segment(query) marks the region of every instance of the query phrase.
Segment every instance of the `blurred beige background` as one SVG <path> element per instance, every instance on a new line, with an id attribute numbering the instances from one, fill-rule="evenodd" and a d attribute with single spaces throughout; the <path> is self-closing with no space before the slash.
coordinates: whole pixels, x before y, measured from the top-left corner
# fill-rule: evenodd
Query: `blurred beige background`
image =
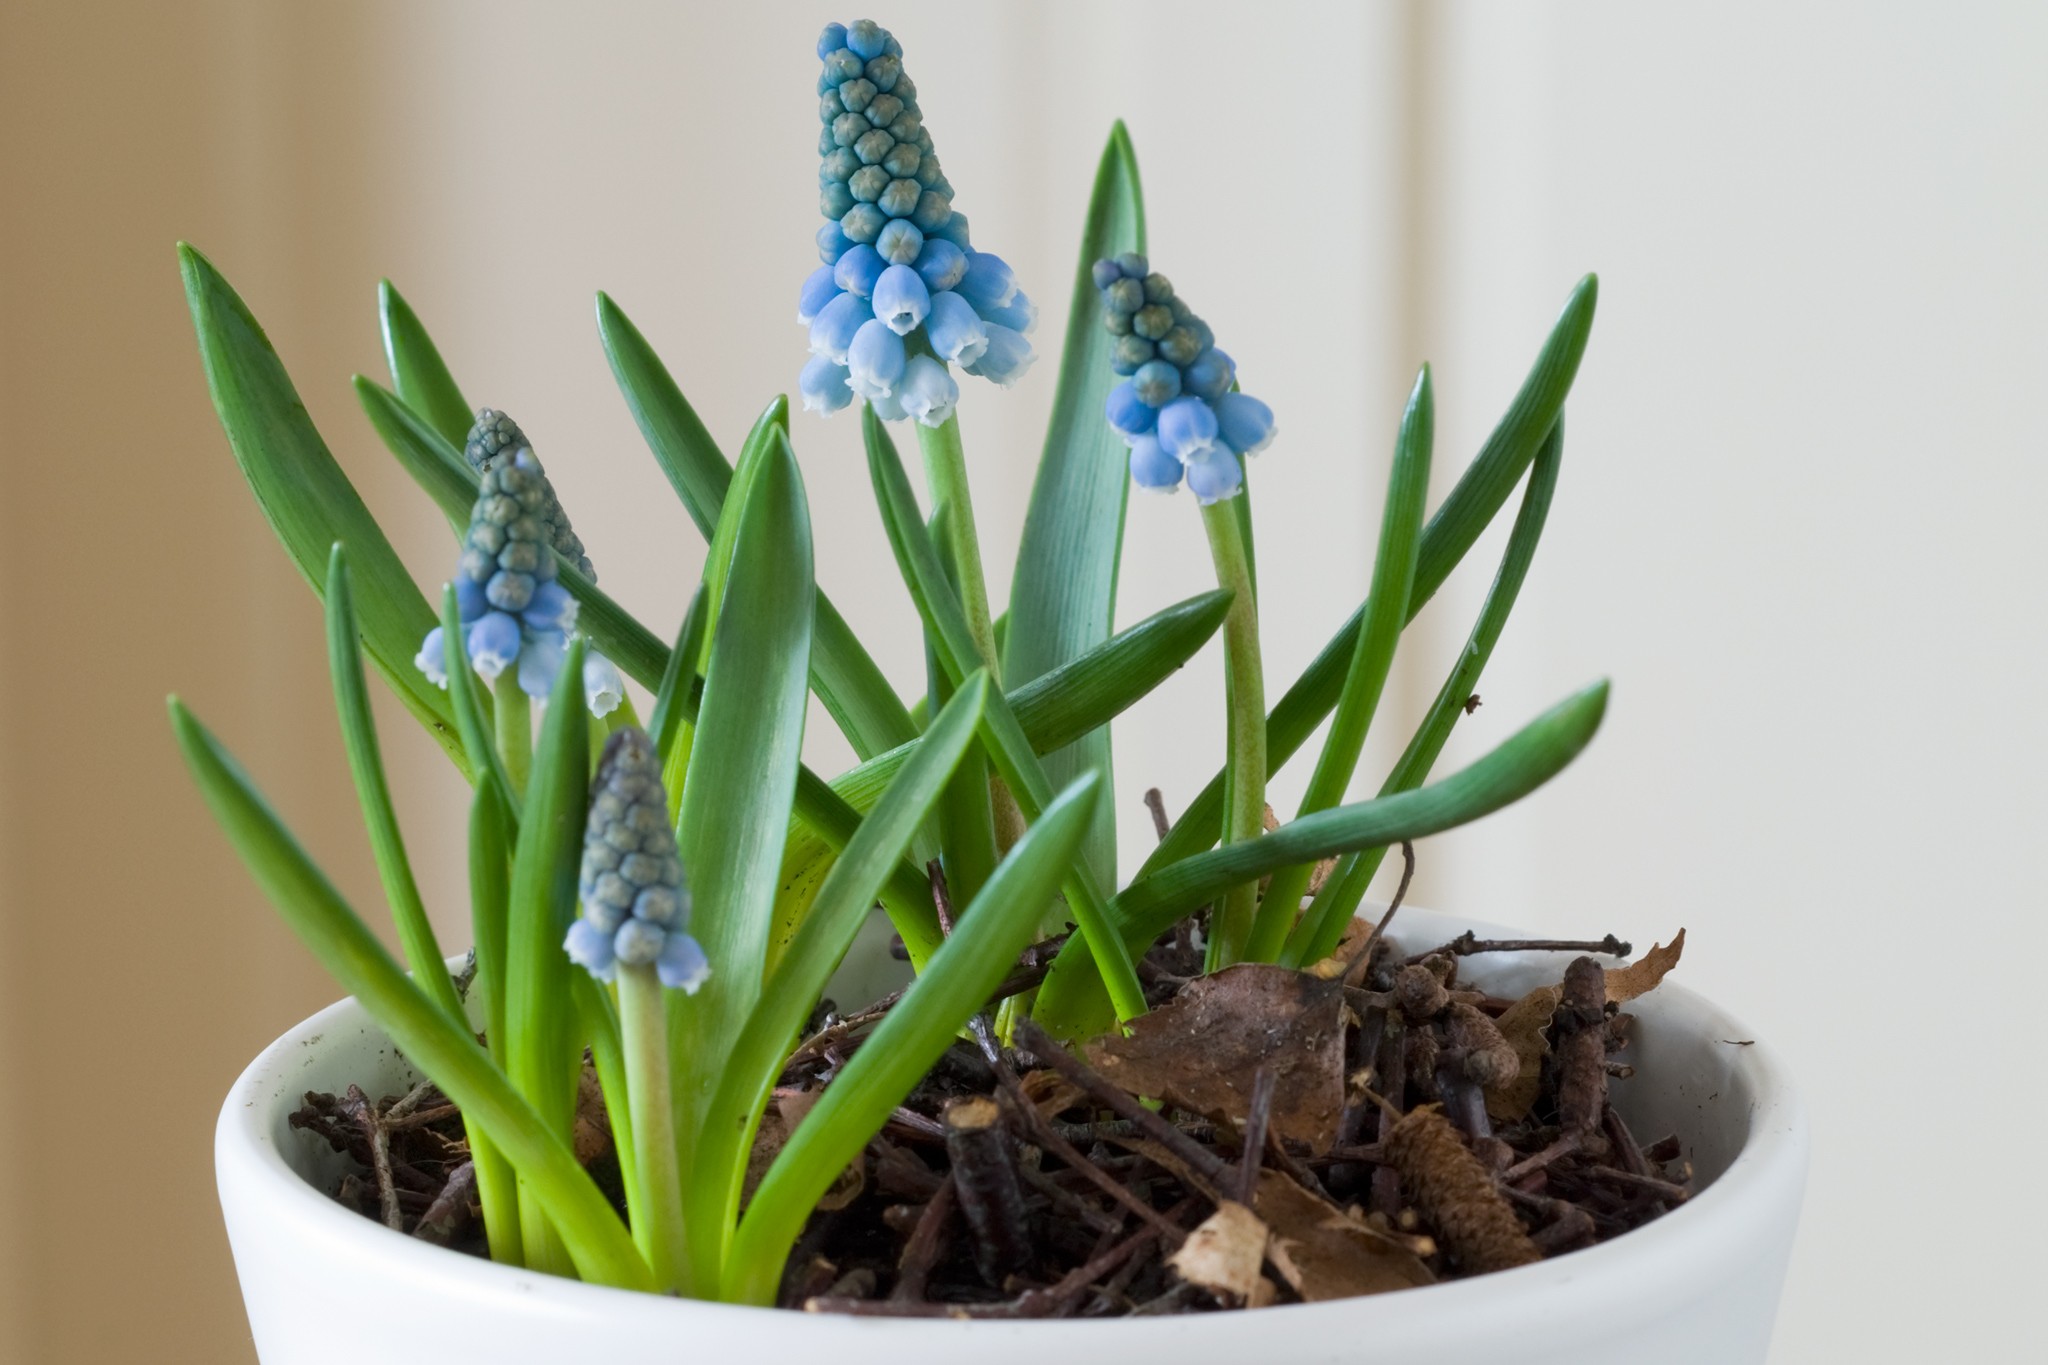
<path id="1" fill-rule="evenodd" d="M 979 244 L 1005 253 L 1045 308 L 1042 345 L 1060 337 L 1082 202 L 1109 119 L 1127 117 L 1143 161 L 1155 259 L 1208 316 L 1284 430 L 1254 474 L 1272 690 L 1289 681 L 1361 594 L 1398 403 L 1419 360 L 1436 362 L 1443 487 L 1493 423 L 1578 273 L 1603 272 L 1601 315 L 1575 397 L 1558 511 L 1458 754 L 1468 755 L 1594 675 L 1618 680 L 1605 734 L 1538 800 L 1421 848 L 1420 901 L 1564 932 L 1691 933 L 1684 974 L 1782 1045 L 1810 1088 L 1816 1162 L 1776 1360 L 2015 1359 L 2048 1202 L 2022 1158 L 2047 1111 L 2028 1071 L 2048 884 L 2034 840 L 2044 824 L 2043 380 L 2048 360 L 2048 11 L 2032 5 L 899 4 L 875 16 L 896 29 Z M 354 411 L 350 372 L 382 376 L 374 286 L 388 274 L 423 313 L 474 400 L 510 408 L 533 435 L 615 594 L 663 631 L 673 626 L 702 552 L 616 396 L 591 324 L 592 291 L 611 290 L 662 352 L 715 434 L 731 442 L 804 358 L 792 305 L 813 225 L 811 50 L 823 5 L 3 3 L 0 19 L 0 1095 L 0 1361 L 215 1362 L 251 1359 L 209 1177 L 213 1109 L 247 1057 L 334 992 L 251 890 L 177 770 L 160 703 L 175 688 L 227 736 L 360 905 L 376 899 L 327 699 L 318 614 L 239 482 L 201 381 L 170 248 L 183 237 L 209 251 L 267 325 L 317 421 L 424 583 L 446 574 L 446 535 Z M 914 625 L 868 501 L 852 421 L 795 423 L 831 592 L 907 689 L 919 680 Z M 1177 809 L 1219 759 L 1219 663 L 1204 655 L 1119 733 L 1126 847 L 1145 837 L 1138 790 L 1157 781 Z M 994 588 L 1003 593 L 1051 389 L 1051 362 L 1007 395 L 973 384 L 963 411 Z M 393 713 L 384 730 L 432 904 L 460 923 L 454 776 Z M 1120 615 L 1127 621 L 1204 586 L 1208 563 L 1188 500 L 1133 499 Z M 1456 646 L 1491 570 L 1491 539 L 1414 630 L 1389 713 L 1412 719 Z M 817 725 L 816 761 L 846 756 Z"/>

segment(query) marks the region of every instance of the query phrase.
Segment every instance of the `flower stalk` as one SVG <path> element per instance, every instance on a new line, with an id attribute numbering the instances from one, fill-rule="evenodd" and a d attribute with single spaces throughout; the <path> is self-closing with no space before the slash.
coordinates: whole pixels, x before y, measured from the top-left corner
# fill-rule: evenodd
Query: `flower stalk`
<path id="1" fill-rule="evenodd" d="M 1237 843 L 1261 837 L 1264 824 L 1266 769 L 1266 710 L 1257 606 L 1250 561 L 1236 508 L 1227 502 L 1215 502 L 1201 508 L 1219 586 L 1234 594 L 1223 628 L 1225 652 L 1227 739 L 1223 844 Z M 1256 881 L 1233 886 L 1216 906 L 1206 950 L 1205 968 L 1212 972 L 1244 958 L 1259 907 Z"/>

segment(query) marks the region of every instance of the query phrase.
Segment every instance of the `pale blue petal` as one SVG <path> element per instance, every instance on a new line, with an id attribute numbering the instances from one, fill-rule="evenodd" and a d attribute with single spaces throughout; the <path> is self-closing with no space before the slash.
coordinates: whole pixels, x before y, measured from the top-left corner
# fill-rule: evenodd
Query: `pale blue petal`
<path id="1" fill-rule="evenodd" d="M 1125 381 L 1112 388 L 1106 400 L 1105 411 L 1109 426 L 1127 438 L 1153 431 L 1158 417 L 1158 410 L 1139 398 L 1133 382 Z"/>
<path id="2" fill-rule="evenodd" d="M 1130 469 L 1133 480 L 1140 488 L 1162 492 L 1173 492 L 1182 480 L 1183 468 L 1180 462 L 1164 452 L 1156 438 L 1149 434 L 1140 434 L 1130 441 Z"/>
<path id="3" fill-rule="evenodd" d="M 1181 397 L 1161 408 L 1156 429 L 1159 441 L 1167 453 L 1185 464 L 1200 458 L 1215 445 L 1218 432 L 1217 418 L 1207 404 L 1195 397 Z"/>
<path id="4" fill-rule="evenodd" d="M 624 681 L 617 666 L 601 653 L 591 650 L 586 653 L 583 675 L 584 689 L 588 708 L 594 716 L 603 717 L 618 707 L 624 697 Z"/>
<path id="5" fill-rule="evenodd" d="M 601 981 L 611 981 L 616 976 L 616 956 L 613 945 L 613 935 L 604 932 L 588 920 L 580 918 L 570 924 L 564 943 L 565 950 L 572 961 L 583 967 L 595 978 Z"/>
<path id="6" fill-rule="evenodd" d="M 967 366 L 968 372 L 990 380 L 1005 388 L 1012 387 L 1036 359 L 1029 342 L 1021 334 L 1010 328 L 991 324 L 987 326 L 988 348 L 973 365 Z"/>
<path id="7" fill-rule="evenodd" d="M 964 366 L 970 366 L 980 359 L 989 344 L 988 327 L 967 301 L 955 292 L 943 291 L 931 295 L 927 326 L 927 337 L 934 351 L 941 359 Z"/>
<path id="8" fill-rule="evenodd" d="M 895 264 L 882 271 L 872 291 L 875 316 L 899 336 L 906 336 L 922 324 L 930 309 L 930 296 L 920 276 L 909 265 Z"/>
<path id="9" fill-rule="evenodd" d="M 831 266 L 821 265 L 806 278 L 800 290 L 798 320 L 801 325 L 808 326 L 818 314 L 839 292 L 835 279 L 835 269 Z"/>
<path id="10" fill-rule="evenodd" d="M 811 324 L 809 337 L 811 352 L 835 364 L 845 364 L 850 344 L 862 325 L 872 319 L 872 311 L 866 299 L 850 293 L 842 293 L 825 306 Z"/>
<path id="11" fill-rule="evenodd" d="M 872 399 L 891 395 L 902 378 L 907 358 L 904 340 L 880 320 L 872 319 L 862 325 L 848 348 L 849 383 L 855 392 Z"/>
<path id="12" fill-rule="evenodd" d="M 849 406 L 854 396 L 848 382 L 848 371 L 844 365 L 834 363 L 822 355 L 811 357 L 800 373 L 799 386 L 803 409 L 827 415 Z"/>
<path id="13" fill-rule="evenodd" d="M 919 355 L 908 359 L 898 398 L 907 415 L 929 428 L 941 427 L 953 413 L 959 398 L 958 386 L 945 365 L 929 356 Z"/>
<path id="14" fill-rule="evenodd" d="M 1209 505 L 1235 496 L 1242 488 L 1242 470 L 1237 456 L 1226 446 L 1215 444 L 1208 447 L 1197 457 L 1184 462 L 1188 484 L 1200 504 Z"/>
<path id="15" fill-rule="evenodd" d="M 465 640 L 472 665 L 476 672 L 487 681 L 494 681 L 519 655 L 522 647 L 519 620 L 507 612 L 493 611 L 484 615 L 467 629 Z"/>
<path id="16" fill-rule="evenodd" d="M 436 626 L 427 633 L 414 662 L 424 676 L 437 687 L 446 688 L 448 680 L 446 671 L 444 635 L 441 627 Z"/>
<path id="17" fill-rule="evenodd" d="M 861 298 L 868 298 L 872 293 L 876 281 L 887 264 L 872 245 L 857 244 L 843 254 L 833 268 L 833 279 L 838 288 Z"/>
<path id="18" fill-rule="evenodd" d="M 694 994 L 710 977 L 711 967 L 701 945 L 689 934 L 671 930 L 666 936 L 666 941 L 656 962 L 657 975 L 665 987 L 682 990 L 687 994 Z"/>

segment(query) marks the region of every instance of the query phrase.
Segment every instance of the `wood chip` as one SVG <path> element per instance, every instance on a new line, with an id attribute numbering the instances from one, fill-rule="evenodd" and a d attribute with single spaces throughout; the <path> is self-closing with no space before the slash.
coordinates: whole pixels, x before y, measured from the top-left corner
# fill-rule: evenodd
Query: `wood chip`
<path id="1" fill-rule="evenodd" d="M 1232 1200 L 1223 1200 L 1212 1215 L 1192 1231 L 1178 1251 L 1167 1262 L 1185 1281 L 1240 1302 L 1250 1303 L 1257 1293 L 1268 1236 L 1267 1226 L 1249 1208 Z"/>

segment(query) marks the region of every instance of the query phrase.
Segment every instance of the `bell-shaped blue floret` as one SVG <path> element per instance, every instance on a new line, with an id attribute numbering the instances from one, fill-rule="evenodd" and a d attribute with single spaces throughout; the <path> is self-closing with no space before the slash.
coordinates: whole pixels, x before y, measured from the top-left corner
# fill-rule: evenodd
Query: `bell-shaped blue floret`
<path id="1" fill-rule="evenodd" d="M 901 380 L 907 359 L 904 340 L 879 319 L 871 319 L 860 328 L 848 350 L 849 382 L 854 391 L 864 397 L 872 399 L 891 395 Z"/>
<path id="2" fill-rule="evenodd" d="M 685 933 L 671 932 L 655 962 L 657 975 L 663 986 L 693 995 L 709 978 L 712 968 L 698 940 Z"/>
<path id="3" fill-rule="evenodd" d="M 1013 386 L 1036 358 L 1031 347 L 1023 335 L 1010 328 L 994 324 L 986 324 L 988 347 L 974 364 L 965 367 L 971 374 L 988 379 L 1005 388 Z"/>
<path id="4" fill-rule="evenodd" d="M 567 638 L 559 631 L 529 631 L 523 638 L 518 658 L 517 681 L 522 691 L 535 700 L 545 700 L 548 696 L 565 660 Z"/>
<path id="5" fill-rule="evenodd" d="M 986 317 L 988 310 L 1000 308 L 1010 303 L 1017 291 L 1014 275 L 1010 268 L 1001 258 L 990 253 L 969 250 L 967 254 L 968 267 L 963 279 L 955 288 L 975 309 Z"/>
<path id="6" fill-rule="evenodd" d="M 1213 504 L 1236 495 L 1242 486 L 1242 470 L 1237 457 L 1228 447 L 1220 444 L 1209 445 L 1195 458 L 1185 461 L 1185 471 L 1189 487 L 1201 505 Z"/>
<path id="7" fill-rule="evenodd" d="M 854 396 L 848 381 L 848 371 L 845 365 L 834 363 L 822 355 L 814 355 L 800 373 L 799 386 L 803 409 L 827 414 L 841 410 L 851 403 Z"/>
<path id="8" fill-rule="evenodd" d="M 484 584 L 464 574 L 458 574 L 454 581 L 460 618 L 465 621 L 473 620 L 490 609 L 485 593 Z"/>
<path id="9" fill-rule="evenodd" d="M 931 295 L 927 329 L 927 338 L 933 350 L 941 359 L 967 367 L 974 365 L 989 347 L 988 327 L 967 301 L 952 290 Z"/>
<path id="10" fill-rule="evenodd" d="M 1185 464 L 1203 457 L 1216 443 L 1219 428 L 1216 416 L 1206 403 L 1196 397 L 1184 396 L 1169 403 L 1160 410 L 1156 430 L 1159 441 L 1168 454 Z"/>
<path id="11" fill-rule="evenodd" d="M 899 336 L 906 336 L 922 324 L 930 310 L 930 295 L 921 278 L 911 266 L 897 263 L 883 271 L 875 286 L 873 300 L 875 316 Z"/>
<path id="12" fill-rule="evenodd" d="M 1256 454 L 1270 444 L 1274 434 L 1274 416 L 1269 406 L 1256 398 L 1240 393 L 1226 393 L 1214 401 L 1221 436 L 1224 442 L 1244 456 Z"/>
<path id="13" fill-rule="evenodd" d="M 829 303 L 839 292 L 834 267 L 821 265 L 806 278 L 800 290 L 798 313 L 798 320 L 801 325 L 808 327 L 825 305 Z"/>
<path id="14" fill-rule="evenodd" d="M 437 687 L 446 688 L 448 680 L 446 669 L 446 656 L 443 629 L 437 625 L 427 633 L 414 660 L 415 665 L 428 680 Z"/>
<path id="15" fill-rule="evenodd" d="M 902 421 L 909 415 L 897 395 L 891 394 L 867 398 L 868 405 L 881 421 Z"/>
<path id="16" fill-rule="evenodd" d="M 613 946 L 614 934 L 605 932 L 587 918 L 580 918 L 571 923 L 563 946 L 571 961 L 584 968 L 597 980 L 608 982 L 616 977 L 617 958 Z"/>
<path id="17" fill-rule="evenodd" d="M 863 299 L 871 296 L 875 282 L 887 264 L 872 245 L 856 244 L 843 254 L 833 268 L 833 279 L 838 288 Z"/>
<path id="18" fill-rule="evenodd" d="M 521 616 L 521 624 L 528 629 L 566 631 L 572 629 L 578 614 L 578 602 L 557 580 L 541 584 L 536 590 L 533 599 Z"/>
<path id="19" fill-rule="evenodd" d="M 931 293 L 949 290 L 963 278 L 967 269 L 967 256 L 958 246 L 942 239 L 926 239 L 914 264 L 917 271 Z"/>
<path id="20" fill-rule="evenodd" d="M 1126 439 L 1154 430 L 1158 416 L 1158 410 L 1138 397 L 1133 381 L 1125 381 L 1112 388 L 1106 400 L 1105 411 L 1109 425 Z"/>
<path id="21" fill-rule="evenodd" d="M 1130 441 L 1130 469 L 1133 480 L 1139 487 L 1153 491 L 1170 492 L 1177 488 L 1183 476 L 1183 467 L 1179 461 L 1164 452 L 1155 436 L 1148 433 L 1135 436 Z"/>
<path id="22" fill-rule="evenodd" d="M 845 233 L 836 219 L 826 223 L 817 230 L 816 243 L 821 260 L 828 265 L 833 264 L 855 244 Z"/>
<path id="23" fill-rule="evenodd" d="M 909 358 L 897 397 L 906 414 L 926 427 L 935 428 L 942 426 L 953 413 L 959 398 L 959 387 L 943 363 L 929 356 L 917 355 Z"/>
<path id="24" fill-rule="evenodd" d="M 622 703 L 625 693 L 624 680 L 615 664 L 600 652 L 587 649 L 583 672 L 584 693 L 587 707 L 593 716 L 602 717 L 607 715 Z"/>
<path id="25" fill-rule="evenodd" d="M 490 611 L 468 626 L 465 641 L 472 665 L 486 681 L 493 681 L 518 657 L 521 647 L 520 620 L 503 611 Z"/>
<path id="26" fill-rule="evenodd" d="M 844 365 L 853 339 L 863 325 L 872 319 L 873 313 L 867 299 L 850 293 L 842 293 L 828 304 L 815 318 L 810 328 L 810 346 L 812 353 L 836 364 Z"/>
<path id="27" fill-rule="evenodd" d="M 1025 336 L 1036 330 L 1039 312 L 1037 306 L 1021 289 L 1014 292 L 1009 302 L 1001 306 L 980 310 L 984 320 L 992 324 L 1004 326 Z"/>

